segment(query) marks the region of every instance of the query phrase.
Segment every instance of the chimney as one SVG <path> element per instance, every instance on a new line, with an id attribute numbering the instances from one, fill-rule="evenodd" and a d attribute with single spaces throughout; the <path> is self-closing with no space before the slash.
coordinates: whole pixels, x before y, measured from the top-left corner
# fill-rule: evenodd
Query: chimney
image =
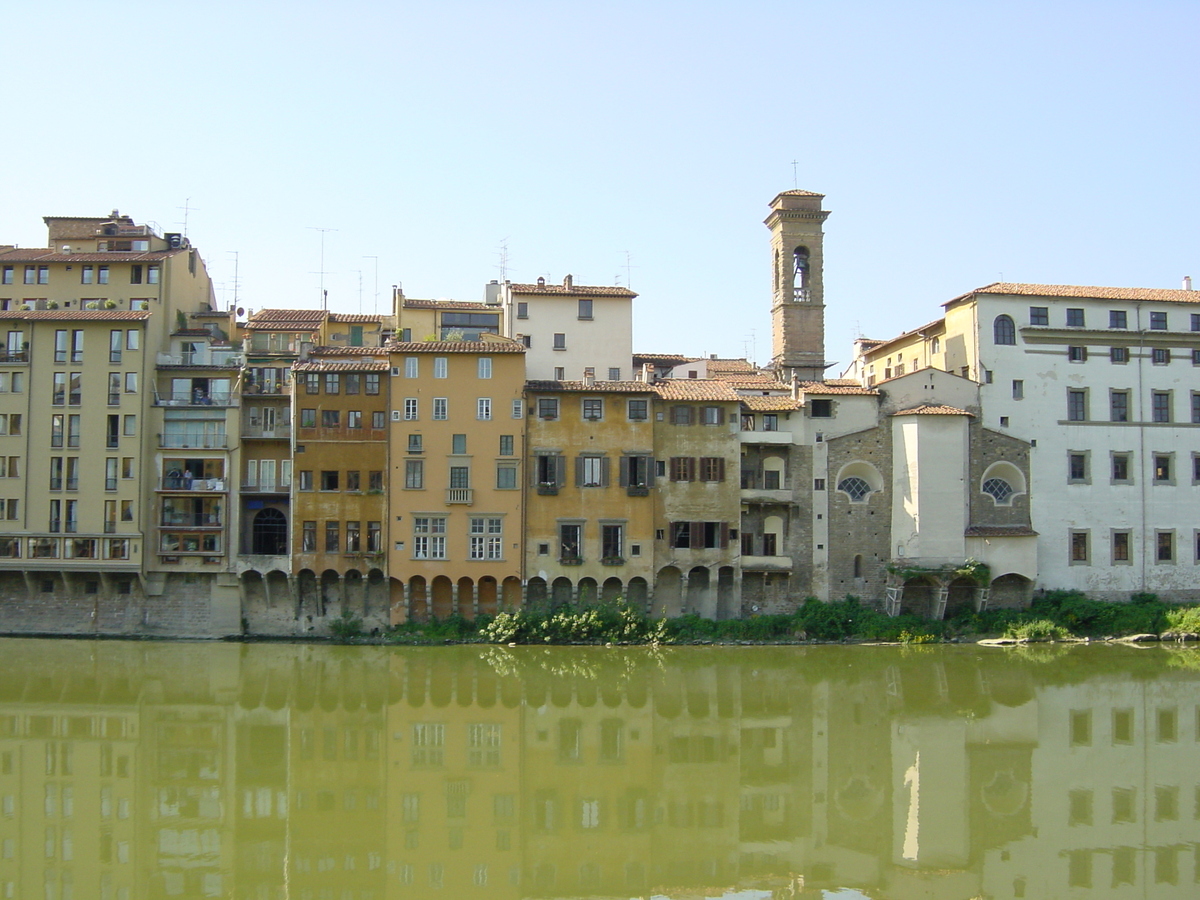
<path id="1" fill-rule="evenodd" d="M 545 287 L 545 278 L 538 276 L 537 283 L 538 287 Z"/>
<path id="2" fill-rule="evenodd" d="M 567 274 L 564 278 L 563 283 L 564 288 L 569 291 L 573 289 L 573 277 L 571 274 Z"/>
<path id="3" fill-rule="evenodd" d="M 654 367 L 652 363 L 643 363 L 640 380 L 648 384 L 652 383 L 656 380 Z"/>
<path id="4" fill-rule="evenodd" d="M 584 383 L 586 387 L 595 387 L 595 373 L 593 368 L 585 368 L 584 377 Z"/>
<path id="5" fill-rule="evenodd" d="M 1193 289 L 1192 280 L 1191 276 L 1185 276 L 1183 279 L 1183 290 L 1188 291 L 1192 291 Z"/>

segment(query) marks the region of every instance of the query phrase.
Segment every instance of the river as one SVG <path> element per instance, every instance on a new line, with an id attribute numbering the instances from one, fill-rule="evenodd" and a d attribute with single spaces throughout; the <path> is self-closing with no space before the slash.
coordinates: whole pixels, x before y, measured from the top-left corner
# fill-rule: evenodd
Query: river
<path id="1" fill-rule="evenodd" d="M 679 648 L 393 647 L 0 639 L 0 897 L 63 900 L 226 897 L 253 900 L 374 900 L 435 897 L 917 898 L 1195 897 L 1200 880 L 1200 651 L 1174 646 L 683 647 Z"/>

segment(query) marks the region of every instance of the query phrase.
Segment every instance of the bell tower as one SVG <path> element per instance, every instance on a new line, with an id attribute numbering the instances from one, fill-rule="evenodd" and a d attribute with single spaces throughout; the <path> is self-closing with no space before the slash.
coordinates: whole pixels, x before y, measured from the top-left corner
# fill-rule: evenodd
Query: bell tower
<path id="1" fill-rule="evenodd" d="M 822 270 L 823 248 L 823 223 L 829 212 L 822 209 L 823 194 L 802 190 L 790 190 L 778 194 L 771 203 L 771 212 L 765 222 L 770 230 L 773 267 L 772 330 L 773 345 L 772 366 L 783 380 L 790 380 L 793 373 L 802 380 L 819 381 L 824 379 L 824 311 Z"/>

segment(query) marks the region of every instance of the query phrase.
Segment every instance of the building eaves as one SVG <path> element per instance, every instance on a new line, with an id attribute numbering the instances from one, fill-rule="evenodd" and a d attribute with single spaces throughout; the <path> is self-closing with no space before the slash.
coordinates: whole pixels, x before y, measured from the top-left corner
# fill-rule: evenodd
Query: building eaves
<path id="1" fill-rule="evenodd" d="M 1014 525 L 977 525 L 968 527 L 963 534 L 969 537 L 993 537 L 1016 536 L 1037 536 L 1039 533 L 1028 526 Z"/>
<path id="2" fill-rule="evenodd" d="M 687 356 L 674 354 L 633 353 L 632 360 L 635 366 L 639 367 L 644 364 L 661 365 L 675 365 L 696 360 L 700 357 Z"/>
<path id="3" fill-rule="evenodd" d="M 389 341 L 383 349 L 398 353 L 466 353 L 483 354 L 500 353 L 525 353 L 527 348 L 521 343 L 509 340 L 496 340 L 492 341 L 419 341 L 415 342 Z"/>
<path id="4" fill-rule="evenodd" d="M 257 322 L 276 321 L 303 321 L 317 323 L 325 321 L 329 314 L 326 310 L 311 309 L 265 308 L 257 311 L 249 318 L 248 324 Z"/>
<path id="5" fill-rule="evenodd" d="M 297 373 L 318 372 L 348 372 L 371 371 L 388 371 L 390 367 L 389 362 L 375 359 L 339 360 L 317 359 L 309 359 L 301 362 L 297 362 L 292 365 L 292 371 Z"/>
<path id="6" fill-rule="evenodd" d="M 24 262 L 35 263 L 115 263 L 161 260 L 186 251 L 179 249 L 170 249 L 155 251 L 114 251 L 69 253 L 65 254 L 49 248 L 13 248 L 0 251 L 0 262 L 7 263 Z"/>
<path id="7" fill-rule="evenodd" d="M 1191 291 L 1179 289 L 1131 288 L 1093 286 L 1011 283 L 997 282 L 978 288 L 947 301 L 943 306 L 948 307 L 953 304 L 971 299 L 980 294 L 1032 297 L 1089 299 L 1112 301 L 1136 301 L 1200 303 L 1200 291 Z"/>
<path id="8" fill-rule="evenodd" d="M 650 394 L 655 393 L 653 386 L 641 381 L 597 381 L 590 386 L 581 381 L 530 380 L 525 383 L 525 392 L 536 393 L 563 392 L 586 393 L 633 393 Z"/>
<path id="9" fill-rule="evenodd" d="M 566 297 L 587 296 L 599 296 L 629 298 L 633 298 L 638 295 L 628 288 L 617 286 L 573 285 L 569 287 L 563 285 L 514 283 L 509 285 L 512 293 L 517 294 L 553 295 Z"/>
<path id="10" fill-rule="evenodd" d="M 0 320 L 52 320 L 65 321 L 69 320 L 80 321 L 94 320 L 109 321 L 138 321 L 150 319 L 151 311 L 115 310 L 41 310 L 21 311 L 12 310 L 0 312 Z"/>
<path id="11" fill-rule="evenodd" d="M 919 406 L 908 409 L 898 411 L 891 414 L 893 416 L 928 415 L 955 416 L 965 416 L 973 418 L 975 415 L 965 410 L 945 405 L 924 404 Z"/>
<path id="12" fill-rule="evenodd" d="M 758 369 L 745 359 L 710 359 L 705 359 L 707 370 L 713 377 L 718 373 L 742 373 L 746 374 L 757 373 Z"/>
<path id="13" fill-rule="evenodd" d="M 699 401 L 705 400 L 734 402 L 741 399 L 727 383 L 709 379 L 670 379 L 651 383 L 651 387 L 662 400 Z"/>
<path id="14" fill-rule="evenodd" d="M 502 308 L 496 304 L 487 304 L 480 302 L 444 300 L 411 299 L 405 298 L 401 308 L 420 309 L 443 309 L 500 312 Z"/>
<path id="15" fill-rule="evenodd" d="M 809 381 L 799 382 L 799 388 L 803 393 L 811 395 L 864 395 L 871 396 L 879 394 L 875 389 L 864 387 L 860 384 L 850 380 L 841 379 L 832 381 L 820 382 Z"/>
<path id="16" fill-rule="evenodd" d="M 906 341 L 916 335 L 922 335 L 945 330 L 945 318 L 939 318 L 917 328 L 902 333 L 890 339 L 871 341 L 862 341 L 865 349 L 874 354 L 893 344 Z"/>
<path id="17" fill-rule="evenodd" d="M 329 323 L 364 324 L 375 324 L 382 322 L 382 317 L 376 315 L 362 314 L 352 314 L 330 313 L 328 319 Z"/>
<path id="18" fill-rule="evenodd" d="M 335 356 L 339 357 L 354 356 L 387 356 L 387 350 L 381 347 L 358 347 L 352 346 L 346 347 L 328 346 L 322 345 L 312 349 L 311 358 Z"/>
<path id="19" fill-rule="evenodd" d="M 790 396 L 755 396 L 743 395 L 739 397 L 743 406 L 753 411 L 791 411 L 801 408 L 801 404 Z"/>

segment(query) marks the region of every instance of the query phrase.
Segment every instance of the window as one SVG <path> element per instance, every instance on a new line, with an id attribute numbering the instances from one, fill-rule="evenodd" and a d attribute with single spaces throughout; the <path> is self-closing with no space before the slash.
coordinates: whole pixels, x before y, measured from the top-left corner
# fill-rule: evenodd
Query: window
<path id="1" fill-rule="evenodd" d="M 301 552 L 316 552 L 316 521 L 303 521 L 302 528 Z"/>
<path id="2" fill-rule="evenodd" d="M 305 377 L 305 384 L 306 394 L 311 395 L 316 395 L 320 393 L 320 375 L 317 373 L 307 373 Z"/>
<path id="3" fill-rule="evenodd" d="M 724 409 L 716 406 L 706 406 L 701 408 L 701 423 L 705 425 L 719 425 L 724 423 Z"/>
<path id="4" fill-rule="evenodd" d="M 356 553 L 361 551 L 361 525 L 360 521 L 347 521 L 346 526 L 346 553 Z"/>
<path id="5" fill-rule="evenodd" d="M 643 399 L 627 400 L 627 418 L 631 421 L 646 421 L 648 418 L 648 401 Z"/>
<path id="6" fill-rule="evenodd" d="M 1163 391 L 1153 391 L 1151 396 L 1152 402 L 1152 421 L 1156 423 L 1167 423 L 1171 422 L 1171 393 Z"/>
<path id="7" fill-rule="evenodd" d="M 602 524 L 601 529 L 601 560 L 610 562 L 623 561 L 624 551 L 623 536 L 624 526 L 620 524 Z"/>
<path id="8" fill-rule="evenodd" d="M 1085 327 L 1085 314 L 1083 309 L 1079 308 L 1074 309 L 1068 308 L 1066 311 L 1066 324 L 1070 327 Z"/>
<path id="9" fill-rule="evenodd" d="M 669 462 L 670 470 L 670 480 L 676 482 L 689 482 L 695 480 L 695 459 L 690 457 L 672 457 Z"/>
<path id="10" fill-rule="evenodd" d="M 620 381 L 620 367 L 610 367 L 608 370 L 608 381 Z"/>
<path id="11" fill-rule="evenodd" d="M 582 561 L 582 524 L 559 524 L 559 553 L 560 561 Z"/>
<path id="12" fill-rule="evenodd" d="M 1007 315 L 1001 315 L 996 317 L 993 324 L 994 336 L 994 343 L 998 345 L 1016 345 L 1016 332 L 1013 320 Z"/>
<path id="13" fill-rule="evenodd" d="M 320 490 L 325 491 L 335 491 L 339 490 L 339 472 L 335 470 L 321 470 Z"/>
<path id="14" fill-rule="evenodd" d="M 386 424 L 386 416 L 385 411 L 377 410 L 372 412 L 372 422 L 371 427 L 376 430 L 381 430 L 385 428 Z"/>
<path id="15" fill-rule="evenodd" d="M 503 519 L 498 517 L 471 517 L 469 525 L 469 558 L 473 560 L 498 560 L 503 558 L 503 531 L 502 527 Z"/>
<path id="16" fill-rule="evenodd" d="M 763 431 L 778 431 L 778 415 L 774 413 L 764 413 L 762 418 L 763 426 Z"/>
<path id="17" fill-rule="evenodd" d="M 1114 531 L 1112 534 L 1112 543 L 1111 562 L 1114 564 L 1127 564 L 1131 562 L 1130 549 L 1130 540 L 1131 534 L 1127 531 Z"/>
<path id="18" fill-rule="evenodd" d="M 528 318 L 528 302 L 517 302 L 517 308 L 516 317 L 519 319 L 524 319 Z"/>
<path id="19" fill-rule="evenodd" d="M 699 470 L 700 476 L 699 480 L 703 482 L 723 482 L 725 479 L 725 459 L 721 457 L 704 457 L 699 460 Z M 772 474 L 778 475 L 778 472 Z"/>
<path id="20" fill-rule="evenodd" d="M 299 491 L 313 491 L 313 472 L 310 470 L 299 470 L 297 485 Z"/>
<path id="21" fill-rule="evenodd" d="M 325 536 L 324 551 L 328 553 L 337 553 L 340 549 L 340 523 L 337 521 L 326 521 L 325 526 Z"/>
<path id="22" fill-rule="evenodd" d="M 1128 391 L 1117 391 L 1115 390 L 1110 392 L 1110 421 L 1117 422 L 1128 422 L 1129 401 L 1130 395 Z"/>
<path id="23" fill-rule="evenodd" d="M 412 490 L 423 489 L 423 460 L 417 459 L 407 459 L 405 462 L 405 481 L 404 488 Z"/>
<path id="24" fill-rule="evenodd" d="M 630 455 L 622 458 L 621 463 L 621 486 L 632 489 L 630 493 L 636 492 L 645 495 L 652 483 L 651 472 L 651 457 L 643 455 Z"/>
<path id="25" fill-rule="evenodd" d="M 316 427 L 316 409 L 310 408 L 300 410 L 299 427 L 304 428 L 312 428 Z"/>
<path id="26" fill-rule="evenodd" d="M 336 409 L 323 409 L 321 412 L 321 423 L 323 428 L 335 428 L 339 427 L 340 421 L 340 411 Z"/>
<path id="27" fill-rule="evenodd" d="M 496 488 L 500 490 L 512 490 L 517 488 L 517 469 L 515 463 L 498 463 L 496 469 Z"/>
<path id="28" fill-rule="evenodd" d="M 419 357 L 406 357 L 404 364 L 404 377 L 414 379 L 419 377 Z"/>
<path id="29" fill-rule="evenodd" d="M 1113 364 L 1127 364 L 1129 356 L 1128 353 L 1128 348 L 1124 347 L 1110 347 L 1110 362 Z"/>
<path id="30" fill-rule="evenodd" d="M 534 457 L 535 469 L 534 475 L 539 488 L 554 490 L 565 485 L 565 473 L 566 459 L 560 454 L 538 454 Z"/>
<path id="31" fill-rule="evenodd" d="M 335 395 L 340 393 L 340 387 L 341 379 L 339 373 L 326 373 L 325 378 L 325 393 L 331 395 Z"/>
<path id="32" fill-rule="evenodd" d="M 810 417 L 817 418 L 830 418 L 833 414 L 833 401 L 829 399 L 814 399 L 809 401 L 809 409 Z"/>
<path id="33" fill-rule="evenodd" d="M 842 479 L 838 484 L 837 489 L 847 494 L 852 502 L 861 502 L 867 499 L 872 490 L 868 482 L 862 478 L 853 476 Z"/>
<path id="34" fill-rule="evenodd" d="M 1071 362 L 1086 362 L 1087 358 L 1087 348 L 1083 346 L 1068 346 L 1067 350 L 1068 354 L 1068 360 Z"/>
<path id="35" fill-rule="evenodd" d="M 1154 482 L 1160 484 L 1168 484 L 1172 483 L 1172 454 L 1154 454 L 1153 459 L 1153 474 Z"/>
<path id="36" fill-rule="evenodd" d="M 419 453 L 423 452 L 423 435 L 418 433 L 410 433 L 407 438 L 407 449 L 409 453 Z"/>
<path id="37" fill-rule="evenodd" d="M 22 414 L 0 414 L 0 435 L 21 435 Z"/>
<path id="38" fill-rule="evenodd" d="M 1068 390 L 1068 398 L 1067 419 L 1070 421 L 1087 421 L 1087 392 L 1084 390 Z"/>
<path id="39" fill-rule="evenodd" d="M 380 470 L 372 470 L 368 472 L 368 489 L 372 491 L 382 491 L 383 487 L 383 472 Z"/>
<path id="40" fill-rule="evenodd" d="M 356 492 L 361 490 L 361 472 L 357 470 L 350 470 L 346 472 L 346 490 Z"/>
<path id="41" fill-rule="evenodd" d="M 1004 479 L 1000 478 L 990 478 L 982 483 L 982 492 L 991 496 L 996 505 L 1006 505 L 1015 492 L 1010 483 Z"/>
<path id="42" fill-rule="evenodd" d="M 36 284 L 36 267 L 31 265 L 26 265 L 24 269 L 24 284 Z"/>
<path id="43" fill-rule="evenodd" d="M 1089 560 L 1089 533 L 1086 531 L 1072 531 L 1070 534 L 1070 560 L 1071 564 L 1086 564 Z"/>
<path id="44" fill-rule="evenodd" d="M 413 421 L 418 419 L 418 398 L 406 398 L 404 401 L 404 420 Z"/>
<path id="45" fill-rule="evenodd" d="M 597 456 L 579 456 L 577 460 L 577 484 L 581 487 L 604 487 L 608 485 L 608 458 Z"/>
<path id="46" fill-rule="evenodd" d="M 1152 364 L 1157 365 L 1168 365 L 1171 360 L 1171 352 L 1169 348 L 1161 348 L 1157 347 L 1152 349 L 1151 354 Z"/>
<path id="47" fill-rule="evenodd" d="M 377 373 L 367 373 L 365 376 L 365 393 L 368 395 L 378 395 L 380 391 L 380 375 Z"/>
<path id="48" fill-rule="evenodd" d="M 1168 314 L 1165 312 L 1156 312 L 1152 311 L 1149 315 L 1150 321 L 1150 330 L 1168 330 Z"/>
<path id="49" fill-rule="evenodd" d="M 477 420 L 486 421 L 492 419 L 492 402 L 490 398 L 477 398 Z"/>
<path id="50" fill-rule="evenodd" d="M 670 414 L 671 423 L 675 425 L 691 425 L 693 421 L 693 409 L 685 405 L 676 405 L 671 407 Z"/>
<path id="51" fill-rule="evenodd" d="M 492 379 L 492 359 L 489 357 L 480 357 L 477 361 L 477 377 L 480 379 Z"/>
<path id="52" fill-rule="evenodd" d="M 552 349 L 557 351 L 566 349 L 566 337 L 564 333 L 554 333 L 553 338 L 553 344 Z"/>
<path id="53" fill-rule="evenodd" d="M 1158 531 L 1156 534 L 1156 561 L 1160 563 L 1169 563 L 1174 562 L 1174 542 L 1175 536 L 1173 531 Z"/>
<path id="54" fill-rule="evenodd" d="M 1111 458 L 1112 462 L 1112 481 L 1115 483 L 1127 483 L 1131 482 L 1130 473 L 1131 454 L 1127 453 L 1113 453 Z"/>
<path id="55" fill-rule="evenodd" d="M 122 351 L 124 334 L 122 330 L 114 330 L 110 332 L 110 339 L 109 362 L 115 364 L 120 363 L 122 359 Z"/>
<path id="56" fill-rule="evenodd" d="M 559 402 L 557 398 L 538 398 L 538 418 L 546 420 L 557 420 L 559 412 Z"/>
<path id="57" fill-rule="evenodd" d="M 1029 314 L 1030 324 L 1037 326 L 1045 326 L 1049 324 L 1048 307 L 1030 307 Z"/>
<path id="58" fill-rule="evenodd" d="M 418 516 L 413 518 L 413 559 L 446 559 L 446 518 L 434 516 Z"/>
<path id="59" fill-rule="evenodd" d="M 1192 392 L 1191 397 L 1191 419 L 1192 423 L 1200 424 L 1200 392 Z"/>
<path id="60" fill-rule="evenodd" d="M 72 372 L 69 377 L 68 398 L 68 406 L 81 406 L 81 401 L 82 377 L 81 373 Z"/>
<path id="61" fill-rule="evenodd" d="M 1110 310 L 1109 315 L 1109 328 L 1116 329 L 1123 329 L 1127 328 L 1127 312 L 1120 310 Z"/>
<path id="62" fill-rule="evenodd" d="M 434 379 L 444 379 L 448 377 L 448 358 L 444 357 L 434 357 Z"/>
<path id="63" fill-rule="evenodd" d="M 1194 313 L 1190 315 L 1191 332 L 1200 332 L 1200 314 Z"/>
<path id="64" fill-rule="evenodd" d="M 126 372 L 124 376 L 124 389 L 125 393 L 137 393 L 138 373 L 136 372 Z"/>
<path id="65" fill-rule="evenodd" d="M 345 395 L 356 395 L 360 393 L 361 383 L 361 375 L 357 373 L 349 373 L 345 375 L 344 389 Z"/>
<path id="66" fill-rule="evenodd" d="M 1012 398 L 1016 400 L 1024 399 L 1024 384 L 1023 380 L 1012 380 Z"/>
<path id="67" fill-rule="evenodd" d="M 514 435 L 501 435 L 499 441 L 499 455 L 504 456 L 511 456 L 514 452 Z"/>
<path id="68" fill-rule="evenodd" d="M 520 419 L 524 418 L 524 402 L 519 399 L 514 399 L 511 404 L 511 418 L 516 419 Z"/>
<path id="69" fill-rule="evenodd" d="M 603 416 L 603 400 L 595 398 L 585 398 L 582 402 L 582 407 L 583 417 L 585 420 L 596 421 L 601 420 Z"/>
<path id="70" fill-rule="evenodd" d="M 7 285 L 14 283 L 13 279 L 14 273 L 14 267 L 10 265 L 3 266 L 2 283 Z"/>
<path id="71" fill-rule="evenodd" d="M 1085 452 L 1068 452 L 1068 483 L 1085 483 L 1088 479 L 1088 454 Z"/>

